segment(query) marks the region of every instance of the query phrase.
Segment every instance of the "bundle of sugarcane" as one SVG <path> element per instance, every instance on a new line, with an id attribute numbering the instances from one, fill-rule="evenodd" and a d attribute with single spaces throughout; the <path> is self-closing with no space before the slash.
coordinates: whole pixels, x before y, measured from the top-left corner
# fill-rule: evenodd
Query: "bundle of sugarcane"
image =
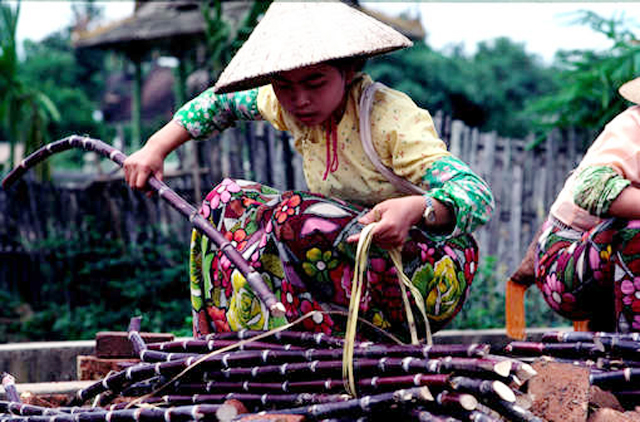
<path id="1" fill-rule="evenodd" d="M 9 420 L 36 422 L 42 420 L 71 421 L 210 420 L 230 420 L 239 416 L 238 407 L 254 413 L 267 412 L 302 416 L 307 420 L 380 420 L 395 416 L 408 420 L 539 421 L 525 406 L 517 387 L 535 374 L 529 365 L 516 359 L 491 354 L 489 345 L 408 345 L 355 342 L 353 363 L 358 397 L 346 395 L 342 371 L 343 340 L 325 335 L 291 331 L 220 333 L 203 338 L 146 345 L 140 336 L 138 319 L 133 319 L 129 329 L 129 337 L 141 361 L 109 375 L 79 392 L 73 402 L 64 408 L 46 409 L 19 403 L 15 399 L 0 403 L 0 421 Z"/>
<path id="2" fill-rule="evenodd" d="M 590 384 L 612 393 L 627 407 L 632 408 L 640 404 L 640 388 L 636 385 L 640 379 L 640 333 L 632 333 L 626 334 L 603 332 L 573 332 L 551 331 L 544 334 L 539 342 L 514 341 L 505 346 L 505 354 L 527 362 L 540 357 L 557 362 L 569 363 L 588 368 L 590 372 L 589 378 Z"/>

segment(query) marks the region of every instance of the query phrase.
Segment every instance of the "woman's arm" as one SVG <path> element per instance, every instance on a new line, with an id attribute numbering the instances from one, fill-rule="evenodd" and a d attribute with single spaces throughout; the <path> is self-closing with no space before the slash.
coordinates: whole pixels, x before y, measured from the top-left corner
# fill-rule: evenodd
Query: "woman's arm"
<path id="1" fill-rule="evenodd" d="M 425 184 L 429 189 L 425 196 L 416 195 L 386 200 L 378 204 L 359 221 L 363 224 L 379 222 L 373 233 L 376 243 L 385 248 L 402 246 L 412 225 L 422 225 L 435 237 L 452 237 L 472 233 L 478 226 L 487 222 L 493 210 L 494 202 L 492 194 L 487 184 L 479 177 L 463 161 L 451 156 L 446 156 L 433 163 L 423 177 Z M 426 205 L 426 195 L 432 199 L 435 215 L 434 221 L 425 221 L 424 216 Z M 346 241 L 355 242 L 360 238 L 357 234 L 349 237 Z"/>
<path id="2" fill-rule="evenodd" d="M 640 189 L 630 185 L 623 189 L 617 197 L 611 204 L 609 210 L 608 215 L 612 217 L 617 217 L 629 220 L 640 220 Z"/>
<path id="3" fill-rule="evenodd" d="M 206 139 L 221 132 L 227 128 L 233 126 L 237 120 L 261 120 L 257 104 L 258 89 L 228 94 L 216 95 L 210 88 L 183 106 L 175 115 L 172 121 L 167 124 L 157 132 L 153 134 L 141 149 L 130 156 L 124 163 L 125 180 L 132 188 L 143 189 L 147 182 L 148 177 L 152 175 L 161 180 L 163 175 L 163 162 L 168 154 L 190 139 Z"/>

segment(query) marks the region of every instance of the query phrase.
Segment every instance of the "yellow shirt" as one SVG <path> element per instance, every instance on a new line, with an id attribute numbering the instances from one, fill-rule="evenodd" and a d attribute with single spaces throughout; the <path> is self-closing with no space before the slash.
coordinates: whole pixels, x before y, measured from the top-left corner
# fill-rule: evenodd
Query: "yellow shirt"
<path id="1" fill-rule="evenodd" d="M 271 86 L 260 87 L 256 101 L 261 116 L 279 130 L 289 131 L 294 139 L 294 146 L 303 158 L 303 168 L 307 184 L 310 191 L 364 205 L 371 206 L 386 199 L 406 195 L 394 187 L 374 166 L 365 153 L 359 135 L 359 100 L 361 92 L 372 82 L 368 76 L 360 75 L 350 88 L 344 114 L 337 126 L 338 168 L 323 180 L 326 169 L 326 144 L 327 132 L 323 125 L 307 126 L 298 121 L 280 105 Z M 444 142 L 438 138 L 430 113 L 420 108 L 405 94 L 388 88 L 376 91 L 371 110 L 371 131 L 373 143 L 382 163 L 393 170 L 396 174 L 418 185 L 425 185 L 421 179 L 432 163 L 442 157 L 450 155 Z"/>

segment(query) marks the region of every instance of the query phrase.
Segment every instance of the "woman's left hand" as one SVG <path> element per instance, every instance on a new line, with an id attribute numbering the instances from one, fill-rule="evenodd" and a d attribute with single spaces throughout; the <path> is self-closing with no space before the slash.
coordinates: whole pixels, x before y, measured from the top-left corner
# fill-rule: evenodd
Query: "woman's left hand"
<path id="1" fill-rule="evenodd" d="M 385 200 L 378 204 L 359 219 L 360 223 L 366 225 L 376 222 L 376 226 L 373 230 L 373 240 L 376 244 L 385 249 L 391 249 L 402 246 L 407 238 L 410 228 L 421 221 L 425 207 L 425 199 L 421 196 L 415 195 Z M 348 237 L 346 242 L 358 242 L 360 235 L 359 233 Z"/>

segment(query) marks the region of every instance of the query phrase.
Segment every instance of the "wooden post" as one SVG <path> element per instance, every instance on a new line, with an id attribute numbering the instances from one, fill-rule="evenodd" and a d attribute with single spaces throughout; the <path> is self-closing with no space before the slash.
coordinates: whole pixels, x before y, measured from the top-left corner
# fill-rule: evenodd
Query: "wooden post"
<path id="1" fill-rule="evenodd" d="M 131 149 L 134 151 L 138 150 L 142 145 L 141 138 L 142 116 L 141 106 L 142 90 L 142 54 L 135 52 L 129 52 L 128 57 L 132 62 L 134 70 L 131 103 Z"/>

